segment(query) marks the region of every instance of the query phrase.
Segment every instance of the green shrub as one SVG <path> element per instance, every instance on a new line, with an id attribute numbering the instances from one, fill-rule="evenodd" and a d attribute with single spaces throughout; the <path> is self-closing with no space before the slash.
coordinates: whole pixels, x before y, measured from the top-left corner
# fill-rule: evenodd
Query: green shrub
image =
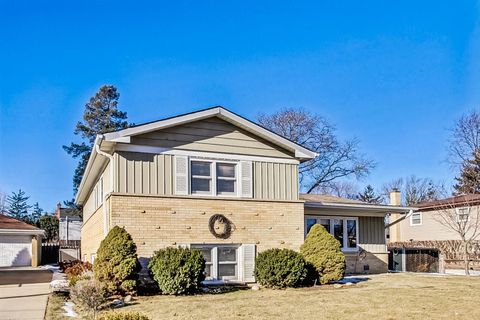
<path id="1" fill-rule="evenodd" d="M 204 272 L 205 266 L 205 261 L 200 251 L 193 249 L 171 248 L 172 247 L 156 251 L 150 261 L 148 266 L 152 273 L 154 279 L 157 283 L 162 294 L 178 295 L 181 294 L 192 294 L 198 291 L 201 287 L 201 283 L 205 278 Z"/>
<path id="2" fill-rule="evenodd" d="M 123 312 L 116 312 L 112 311 L 102 314 L 99 318 L 99 320 L 150 320 L 150 318 L 140 313 L 131 311 Z"/>
<path id="3" fill-rule="evenodd" d="M 341 250 L 341 245 L 322 225 L 317 224 L 312 227 L 300 249 L 301 253 L 307 262 L 312 264 L 316 270 L 319 282 L 322 284 L 341 279 L 344 275 L 345 269 L 345 257 Z"/>
<path id="4" fill-rule="evenodd" d="M 70 297 L 75 304 L 80 308 L 88 313 L 89 316 L 93 316 L 93 319 L 96 319 L 97 314 L 99 310 L 103 307 L 106 301 L 106 295 L 104 290 L 99 282 L 94 280 L 81 280 L 76 283 L 74 287 L 71 288 L 70 293 Z"/>
<path id="5" fill-rule="evenodd" d="M 258 283 L 267 287 L 275 288 L 296 287 L 301 285 L 304 281 L 307 275 L 306 263 L 303 257 L 298 253 L 292 250 L 275 248 L 264 251 L 258 254 L 256 260 L 254 274 Z"/>
<path id="6" fill-rule="evenodd" d="M 130 234 L 124 229 L 116 226 L 110 230 L 106 237 L 101 243 L 97 253 L 97 257 L 94 264 L 94 268 L 95 278 L 104 285 L 108 293 L 113 294 L 126 292 L 131 293 L 135 291 L 138 278 L 138 273 L 141 268 L 137 258 L 136 250 L 136 246 Z"/>

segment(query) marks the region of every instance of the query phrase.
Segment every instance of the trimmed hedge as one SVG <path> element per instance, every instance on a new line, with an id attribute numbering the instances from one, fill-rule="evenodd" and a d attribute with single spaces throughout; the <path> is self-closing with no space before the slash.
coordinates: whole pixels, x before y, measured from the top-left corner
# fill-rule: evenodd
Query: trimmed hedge
<path id="1" fill-rule="evenodd" d="M 310 230 L 305 240 L 304 244 L 300 247 L 300 252 L 308 263 L 311 263 L 316 270 L 319 282 L 323 284 L 343 278 L 345 270 L 345 257 L 341 250 L 341 244 L 322 226 L 316 223 Z"/>
<path id="2" fill-rule="evenodd" d="M 102 314 L 99 318 L 99 320 L 150 320 L 150 318 L 138 312 L 129 311 L 125 312 L 118 312 L 112 311 Z"/>
<path id="3" fill-rule="evenodd" d="M 205 267 L 205 261 L 200 251 L 193 249 L 174 248 L 171 247 L 159 250 L 155 252 L 147 267 L 151 270 L 154 279 L 157 283 L 162 294 L 174 295 L 187 294 L 192 294 L 198 292 L 201 286 L 201 282 L 205 279 L 204 271 Z"/>
<path id="4" fill-rule="evenodd" d="M 308 272 L 306 263 L 303 257 L 298 253 L 292 250 L 275 248 L 264 251 L 258 254 L 256 260 L 254 273 L 257 281 L 260 284 L 267 287 L 276 288 L 296 287 L 303 284 L 307 276 Z"/>
<path id="5" fill-rule="evenodd" d="M 111 294 L 122 293 L 131 293 L 135 291 L 138 278 L 138 273 L 141 268 L 137 258 L 136 250 L 136 246 L 131 236 L 125 229 L 116 226 L 110 230 L 106 238 L 101 243 L 97 253 L 97 257 L 94 264 L 94 268 L 95 278 L 103 284 L 107 292 Z"/>

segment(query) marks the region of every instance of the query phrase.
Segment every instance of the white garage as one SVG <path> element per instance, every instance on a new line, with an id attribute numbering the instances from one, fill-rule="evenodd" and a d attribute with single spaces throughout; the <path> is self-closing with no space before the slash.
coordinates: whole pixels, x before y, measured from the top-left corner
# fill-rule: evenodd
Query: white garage
<path id="1" fill-rule="evenodd" d="M 34 266 L 36 266 L 40 263 L 41 245 L 41 238 L 43 231 L 35 227 L 23 222 L 4 215 L 0 215 L 0 267 Z"/>

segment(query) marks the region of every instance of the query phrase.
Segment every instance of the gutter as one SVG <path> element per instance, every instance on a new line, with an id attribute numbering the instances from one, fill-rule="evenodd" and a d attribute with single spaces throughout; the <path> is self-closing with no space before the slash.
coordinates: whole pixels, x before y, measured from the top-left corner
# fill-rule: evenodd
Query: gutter
<path id="1" fill-rule="evenodd" d="M 36 230 L 18 229 L 0 229 L 0 234 L 11 234 L 30 235 L 44 235 L 44 230 Z"/>
<path id="2" fill-rule="evenodd" d="M 108 160 L 110 165 L 109 169 L 110 173 L 109 181 L 110 189 L 113 190 L 114 176 L 114 166 L 113 161 L 114 157 L 110 154 L 105 152 L 100 149 L 101 142 L 103 141 L 104 137 L 103 135 L 98 135 L 96 140 L 95 143 L 95 151 L 100 155 L 105 156 Z M 104 196 L 103 194 L 104 199 L 102 201 L 102 211 L 104 227 L 104 235 L 106 236 L 109 230 L 107 223 L 108 223 L 107 217 L 106 206 L 106 196 L 109 192 L 111 190 L 103 190 Z"/>
<path id="3" fill-rule="evenodd" d="M 358 204 L 349 203 L 323 202 L 305 202 L 304 206 L 312 208 L 324 208 L 347 209 L 353 209 L 362 211 L 385 211 L 397 213 L 401 213 L 412 212 L 417 210 L 417 208 L 409 207 L 398 206 L 380 205 Z"/>

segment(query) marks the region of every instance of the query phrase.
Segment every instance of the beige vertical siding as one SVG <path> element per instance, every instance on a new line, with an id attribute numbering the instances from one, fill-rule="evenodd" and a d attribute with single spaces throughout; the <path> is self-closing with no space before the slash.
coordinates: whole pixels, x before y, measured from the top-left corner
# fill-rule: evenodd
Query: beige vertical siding
<path id="1" fill-rule="evenodd" d="M 292 164 L 286 164 L 266 162 L 253 162 L 254 188 L 254 198 L 257 199 L 280 200 L 298 200 L 298 165 Z"/>
<path id="2" fill-rule="evenodd" d="M 132 144 L 134 144 L 197 151 L 226 153 L 274 157 L 287 158 L 294 158 L 294 153 L 283 149 L 234 125 L 216 117 L 206 119 L 161 130 L 132 137 Z"/>
<path id="3" fill-rule="evenodd" d="M 115 192 L 137 194 L 169 195 L 173 195 L 173 156 L 169 155 L 162 155 L 128 152 L 120 152 L 115 154 L 116 169 L 117 175 Z M 298 166 L 294 164 L 283 164 L 267 162 L 253 162 L 254 199 L 279 200 L 298 200 Z"/>
<path id="4" fill-rule="evenodd" d="M 358 217 L 359 229 L 359 246 L 363 249 L 370 252 L 386 252 L 385 226 L 384 217 Z"/>
<path id="5" fill-rule="evenodd" d="M 169 195 L 173 195 L 173 164 L 172 166 L 173 156 L 169 155 L 163 155 L 143 153 L 127 152 L 120 152 L 115 154 L 116 172 L 116 182 L 114 192 L 137 194 Z"/>

